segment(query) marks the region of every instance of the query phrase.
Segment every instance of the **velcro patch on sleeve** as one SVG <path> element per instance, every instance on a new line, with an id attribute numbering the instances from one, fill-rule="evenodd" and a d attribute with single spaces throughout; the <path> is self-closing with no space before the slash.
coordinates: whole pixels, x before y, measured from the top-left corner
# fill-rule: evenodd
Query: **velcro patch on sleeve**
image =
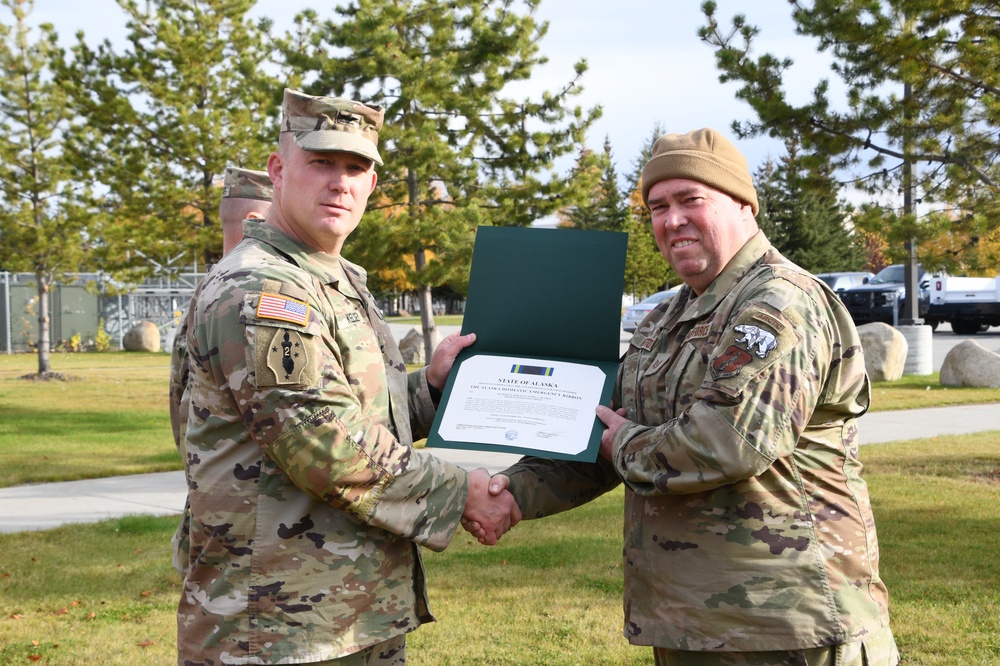
<path id="1" fill-rule="evenodd" d="M 726 329 L 713 353 L 710 368 L 712 378 L 716 383 L 723 383 L 733 391 L 740 390 L 761 371 L 786 357 L 802 338 L 804 332 L 794 308 L 782 313 L 760 303 L 753 303 L 726 324 Z M 714 388 L 722 391 L 718 384 Z"/>
<path id="2" fill-rule="evenodd" d="M 294 329 L 257 326 L 255 330 L 255 342 L 256 356 L 254 368 L 255 386 L 259 388 L 275 386 L 314 386 L 318 381 L 319 374 L 317 369 L 318 357 L 312 337 Z"/>
<path id="3" fill-rule="evenodd" d="M 260 294 L 260 299 L 256 314 L 259 319 L 268 319 L 284 321 L 304 326 L 308 320 L 310 306 L 307 303 L 278 294 L 264 292 Z"/>

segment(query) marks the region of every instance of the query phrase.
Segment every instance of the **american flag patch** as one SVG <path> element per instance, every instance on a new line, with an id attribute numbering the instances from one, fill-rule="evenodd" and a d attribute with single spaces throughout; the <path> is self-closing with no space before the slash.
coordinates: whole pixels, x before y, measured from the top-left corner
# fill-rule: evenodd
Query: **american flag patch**
<path id="1" fill-rule="evenodd" d="M 272 319 L 285 321 L 301 325 L 305 325 L 308 319 L 309 305 L 303 302 L 267 292 L 261 294 L 260 300 L 257 310 L 257 317 L 263 319 Z"/>

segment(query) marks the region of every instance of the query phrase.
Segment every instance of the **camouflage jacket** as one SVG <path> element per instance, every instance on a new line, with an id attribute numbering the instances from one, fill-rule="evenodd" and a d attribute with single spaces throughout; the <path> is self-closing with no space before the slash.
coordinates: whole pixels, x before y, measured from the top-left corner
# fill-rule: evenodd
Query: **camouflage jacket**
<path id="1" fill-rule="evenodd" d="M 180 664 L 281 664 L 328 660 L 405 633 L 434 618 L 428 612 L 419 544 L 439 551 L 447 546 L 460 523 L 469 482 L 465 471 L 411 447 L 414 435 L 424 436 L 435 413 L 423 370 L 407 375 L 397 348 L 365 285 L 365 274 L 347 261 L 307 248 L 270 225 L 246 222 L 245 237 L 207 276 L 189 314 L 190 400 L 184 444 L 191 513 L 191 568 L 185 579 L 178 614 L 178 647 Z"/>
<path id="2" fill-rule="evenodd" d="M 189 378 L 189 357 L 187 351 L 187 313 L 192 309 L 189 304 L 175 333 L 171 348 L 171 355 L 168 397 L 169 411 L 174 441 L 182 460 L 184 459 L 183 448 L 184 430 L 189 402 L 188 382 Z M 190 527 L 189 501 L 186 497 L 179 523 L 171 540 L 172 548 L 172 562 L 175 569 L 181 577 L 185 576 L 189 568 L 190 542 L 188 535 Z"/>
<path id="3" fill-rule="evenodd" d="M 752 651 L 800 649 L 863 640 L 867 634 L 888 627 L 887 592 L 879 576 L 876 533 L 867 488 L 859 473 L 857 420 L 869 407 L 870 389 L 856 328 L 835 294 L 821 282 L 784 259 L 761 233 L 747 243 L 699 298 L 686 286 L 675 298 L 653 311 L 636 330 L 620 368 L 614 402 L 627 410 L 628 423 L 615 432 L 613 461 L 593 465 L 525 459 L 511 468 L 512 490 L 526 517 L 537 517 L 572 507 L 624 482 L 624 586 L 625 634 L 635 644 L 694 651 Z"/>

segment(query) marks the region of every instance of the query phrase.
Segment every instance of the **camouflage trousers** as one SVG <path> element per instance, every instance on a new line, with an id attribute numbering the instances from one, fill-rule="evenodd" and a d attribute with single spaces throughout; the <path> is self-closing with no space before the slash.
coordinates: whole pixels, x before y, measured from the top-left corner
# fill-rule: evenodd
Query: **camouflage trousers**
<path id="1" fill-rule="evenodd" d="M 381 643 L 376 644 L 350 655 L 331 660 L 313 663 L 305 666 L 405 666 L 406 661 L 405 646 L 405 634 Z"/>
<path id="2" fill-rule="evenodd" d="M 863 640 L 834 646 L 792 651 L 754 652 L 691 652 L 654 648 L 655 666 L 896 666 L 899 662 L 899 655 L 890 630 L 886 629 Z"/>

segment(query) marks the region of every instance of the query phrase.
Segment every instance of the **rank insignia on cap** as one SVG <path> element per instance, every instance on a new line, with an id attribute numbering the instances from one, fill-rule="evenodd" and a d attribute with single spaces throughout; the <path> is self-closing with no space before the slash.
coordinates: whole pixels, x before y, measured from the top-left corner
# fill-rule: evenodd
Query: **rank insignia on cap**
<path id="1" fill-rule="evenodd" d="M 257 317 L 263 319 L 271 319 L 284 321 L 304 326 L 308 320 L 309 307 L 307 303 L 276 294 L 266 293 L 261 294 L 260 300 L 257 310 Z"/>

